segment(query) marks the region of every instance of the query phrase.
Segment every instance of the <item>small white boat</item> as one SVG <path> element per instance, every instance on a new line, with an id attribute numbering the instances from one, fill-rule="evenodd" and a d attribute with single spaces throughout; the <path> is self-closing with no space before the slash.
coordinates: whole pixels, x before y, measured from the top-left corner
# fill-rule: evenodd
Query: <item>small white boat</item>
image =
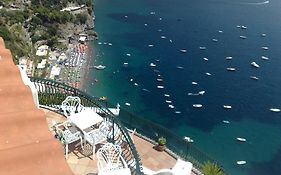
<path id="1" fill-rule="evenodd" d="M 202 91 L 198 92 L 198 95 L 204 95 L 205 93 L 205 91 Z"/>
<path id="2" fill-rule="evenodd" d="M 151 15 L 154 15 L 156 13 L 154 12 L 150 12 Z"/>
<path id="3" fill-rule="evenodd" d="M 264 37 L 267 35 L 264 33 L 262 33 L 261 36 Z"/>
<path id="4" fill-rule="evenodd" d="M 155 79 L 159 82 L 163 82 L 164 80 L 160 78 Z"/>
<path id="5" fill-rule="evenodd" d="M 177 69 L 183 69 L 183 67 L 181 66 L 176 66 Z"/>
<path id="6" fill-rule="evenodd" d="M 168 100 L 164 101 L 167 103 L 172 103 L 172 101 Z"/>
<path id="7" fill-rule="evenodd" d="M 94 68 L 98 70 L 102 70 L 106 68 L 106 66 L 100 65 L 96 66 L 93 66 Z"/>
<path id="8" fill-rule="evenodd" d="M 270 108 L 270 111 L 275 112 L 280 112 L 281 110 L 277 108 Z"/>
<path id="9" fill-rule="evenodd" d="M 242 165 L 246 164 L 246 161 L 242 160 L 235 162 L 239 165 Z"/>
<path id="10" fill-rule="evenodd" d="M 173 42 L 170 38 L 169 42 L 172 43 Z"/>
<path id="11" fill-rule="evenodd" d="M 164 94 L 165 97 L 170 97 L 170 95 L 168 94 Z"/>
<path id="12" fill-rule="evenodd" d="M 236 139 L 241 142 L 246 142 L 246 139 L 245 138 L 237 137 Z"/>
<path id="13" fill-rule="evenodd" d="M 130 56 L 132 55 L 128 53 L 125 55 Z"/>
<path id="14" fill-rule="evenodd" d="M 148 26 L 147 22 L 146 24 L 145 22 L 144 26 Z"/>
<path id="15" fill-rule="evenodd" d="M 135 86 L 138 86 L 138 83 L 134 83 Z"/>
<path id="16" fill-rule="evenodd" d="M 165 36 L 161 36 L 161 39 L 165 39 L 167 37 Z"/>
<path id="17" fill-rule="evenodd" d="M 233 57 L 232 56 L 228 56 L 227 55 L 226 60 L 232 60 Z"/>
<path id="18" fill-rule="evenodd" d="M 193 104 L 193 107 L 196 108 L 202 108 L 204 106 L 201 104 Z"/>
<path id="19" fill-rule="evenodd" d="M 211 76 L 211 73 L 207 72 L 206 75 Z"/>
<path id="20" fill-rule="evenodd" d="M 242 39 L 246 39 L 248 37 L 244 36 L 240 35 L 242 36 L 238 36 Z"/>
<path id="21" fill-rule="evenodd" d="M 185 53 L 188 51 L 185 49 L 181 49 L 180 52 Z"/>
<path id="22" fill-rule="evenodd" d="M 218 39 L 213 38 L 212 41 L 214 42 L 218 42 Z"/>
<path id="23" fill-rule="evenodd" d="M 128 63 L 126 62 L 122 64 L 124 65 L 122 66 L 127 67 L 128 65 Z"/>
<path id="24" fill-rule="evenodd" d="M 148 47 L 153 47 L 155 45 L 149 44 Z"/>
<path id="25" fill-rule="evenodd" d="M 222 30 L 218 30 L 219 33 L 223 33 L 223 31 Z"/>
<path id="26" fill-rule="evenodd" d="M 157 86 L 158 89 L 163 89 L 165 87 L 163 86 Z"/>
<path id="27" fill-rule="evenodd" d="M 231 109 L 233 107 L 229 105 L 224 105 L 222 106 L 226 109 Z"/>
<path id="28" fill-rule="evenodd" d="M 206 50 L 206 47 L 199 47 L 200 50 Z"/>
<path id="29" fill-rule="evenodd" d="M 206 61 L 208 61 L 208 58 L 204 57 L 203 59 Z"/>
<path id="30" fill-rule="evenodd" d="M 265 46 L 261 47 L 263 50 L 268 50 L 269 48 Z"/>
<path id="31" fill-rule="evenodd" d="M 226 120 L 221 121 L 226 124 L 230 124 L 230 121 Z"/>
<path id="32" fill-rule="evenodd" d="M 187 136 L 185 136 L 184 139 L 185 140 L 188 142 L 193 143 L 194 141 L 194 140 Z"/>
<path id="33" fill-rule="evenodd" d="M 265 60 L 269 60 L 269 58 L 265 56 L 261 56 L 261 59 Z"/>
<path id="34" fill-rule="evenodd" d="M 112 43 L 108 43 L 109 46 L 112 46 Z"/>
<path id="35" fill-rule="evenodd" d="M 98 42 L 99 45 L 103 44 L 101 43 L 103 42 Z"/>
<path id="36" fill-rule="evenodd" d="M 247 27 L 242 25 L 241 28 L 242 29 L 247 29 Z"/>
<path id="37" fill-rule="evenodd" d="M 252 62 L 251 65 L 256 68 L 257 68 L 261 67 L 255 62 Z"/>
<path id="38" fill-rule="evenodd" d="M 130 81 L 132 82 L 133 80 L 131 77 Z"/>
<path id="39" fill-rule="evenodd" d="M 228 70 L 226 71 L 235 71 L 236 69 L 232 67 L 230 67 L 226 69 Z"/>
<path id="40" fill-rule="evenodd" d="M 255 76 L 250 76 L 250 78 L 254 80 L 258 80 L 259 78 Z"/>
<path id="41" fill-rule="evenodd" d="M 241 28 L 241 26 L 239 25 L 235 26 L 238 28 Z"/>
<path id="42" fill-rule="evenodd" d="M 173 109 L 176 108 L 172 105 L 168 105 L 168 107 Z"/>
<path id="43" fill-rule="evenodd" d="M 153 63 L 150 63 L 150 64 L 151 67 L 155 67 L 157 65 Z"/>
<path id="44" fill-rule="evenodd" d="M 182 112 L 180 111 L 175 111 L 176 114 L 180 114 Z"/>
<path id="45" fill-rule="evenodd" d="M 190 84 L 194 85 L 198 85 L 198 83 L 194 81 Z"/>
<path id="46" fill-rule="evenodd" d="M 130 106 L 131 104 L 126 102 L 125 104 L 126 106 Z"/>

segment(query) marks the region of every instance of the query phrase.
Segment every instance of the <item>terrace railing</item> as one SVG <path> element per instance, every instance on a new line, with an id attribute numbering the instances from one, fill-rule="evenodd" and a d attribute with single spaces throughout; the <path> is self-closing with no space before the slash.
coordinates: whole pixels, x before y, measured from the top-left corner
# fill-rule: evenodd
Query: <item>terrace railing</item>
<path id="1" fill-rule="evenodd" d="M 121 123 L 106 107 L 107 104 L 102 102 L 97 98 L 95 98 L 77 89 L 61 83 L 50 80 L 42 79 L 38 78 L 30 77 L 31 82 L 33 82 L 38 92 L 39 104 L 42 106 L 46 106 L 58 113 L 63 114 L 62 110 L 61 110 L 60 106 L 63 100 L 68 96 L 76 96 L 80 97 L 83 106 L 88 107 L 99 109 L 100 113 L 102 110 L 102 116 L 105 120 L 110 122 L 114 125 L 118 127 L 121 132 L 122 137 L 118 138 L 114 137 L 114 130 L 111 137 L 113 142 L 119 142 L 122 138 L 122 143 L 124 140 L 127 146 L 125 150 L 123 150 L 122 155 L 130 168 L 133 175 L 143 175 L 140 156 L 139 156 L 134 144 L 129 135 L 127 130 Z"/>

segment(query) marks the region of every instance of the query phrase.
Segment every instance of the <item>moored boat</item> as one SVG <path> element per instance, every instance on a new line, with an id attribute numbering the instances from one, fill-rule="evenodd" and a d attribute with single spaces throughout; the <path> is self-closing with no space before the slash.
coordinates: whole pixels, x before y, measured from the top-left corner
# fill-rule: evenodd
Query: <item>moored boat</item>
<path id="1" fill-rule="evenodd" d="M 193 107 L 196 108 L 202 108 L 204 106 L 201 104 L 193 104 Z"/>

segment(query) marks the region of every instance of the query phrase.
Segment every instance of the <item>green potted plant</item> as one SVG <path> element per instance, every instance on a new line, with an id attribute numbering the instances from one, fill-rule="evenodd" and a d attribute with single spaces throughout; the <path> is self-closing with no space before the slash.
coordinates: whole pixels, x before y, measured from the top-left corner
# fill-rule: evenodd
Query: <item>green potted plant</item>
<path id="1" fill-rule="evenodd" d="M 224 175 L 224 173 L 222 169 L 215 163 L 213 162 L 208 161 L 206 162 L 205 162 L 202 168 L 202 173 L 205 175 Z"/>
<path id="2" fill-rule="evenodd" d="M 165 138 L 162 136 L 158 138 L 158 141 L 157 150 L 161 152 L 164 151 L 166 146 L 165 147 L 166 143 L 166 138 Z"/>

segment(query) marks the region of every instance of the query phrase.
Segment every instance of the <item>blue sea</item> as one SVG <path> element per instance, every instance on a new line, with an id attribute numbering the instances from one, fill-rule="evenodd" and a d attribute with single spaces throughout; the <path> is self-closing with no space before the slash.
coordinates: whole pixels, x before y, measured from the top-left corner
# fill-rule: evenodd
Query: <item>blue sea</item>
<path id="1" fill-rule="evenodd" d="M 226 171 L 233 175 L 256 175 L 281 174 L 281 113 L 271 112 L 269 108 L 281 108 L 281 9 L 281 0 L 275 0 L 266 1 L 260 0 L 127 0 L 94 0 L 95 26 L 94 30 L 98 33 L 98 40 L 91 43 L 94 49 L 91 53 L 93 64 L 97 65 L 101 64 L 107 67 L 103 70 L 90 69 L 87 84 L 87 92 L 94 96 L 106 96 L 110 102 L 119 104 L 125 109 L 145 118 L 161 124 L 177 133 L 180 137 L 189 136 L 194 140 L 194 144 L 222 164 Z M 238 160 L 246 160 L 246 165 L 236 165 Z M 236 137 L 246 138 L 246 142 L 237 142 Z M 201 104 L 203 108 L 194 108 L 192 104 Z M 256 62 L 260 68 L 252 67 L 251 62 Z M 222 105 L 230 105 L 232 109 L 225 109 Z M 226 71 L 230 67 L 235 68 L 235 71 Z M 256 76 L 258 80 L 251 79 L 250 76 Z M 243 40 L 238 36 L 247 36 Z M 158 83 L 157 78 L 164 80 Z M 248 28 L 242 30 L 241 25 Z M 181 52 L 182 49 L 186 49 L 186 53 Z M 268 50 L 261 49 L 268 46 Z M 156 88 L 163 85 L 163 89 Z M 225 58 L 232 57 L 231 61 Z M 225 119 L 229 124 L 223 123 Z M 171 95 L 167 98 L 164 94 Z M 205 75 L 210 72 L 211 76 Z M 124 104 L 129 102 L 130 106 Z M 166 100 L 173 102 L 167 103 Z"/>

